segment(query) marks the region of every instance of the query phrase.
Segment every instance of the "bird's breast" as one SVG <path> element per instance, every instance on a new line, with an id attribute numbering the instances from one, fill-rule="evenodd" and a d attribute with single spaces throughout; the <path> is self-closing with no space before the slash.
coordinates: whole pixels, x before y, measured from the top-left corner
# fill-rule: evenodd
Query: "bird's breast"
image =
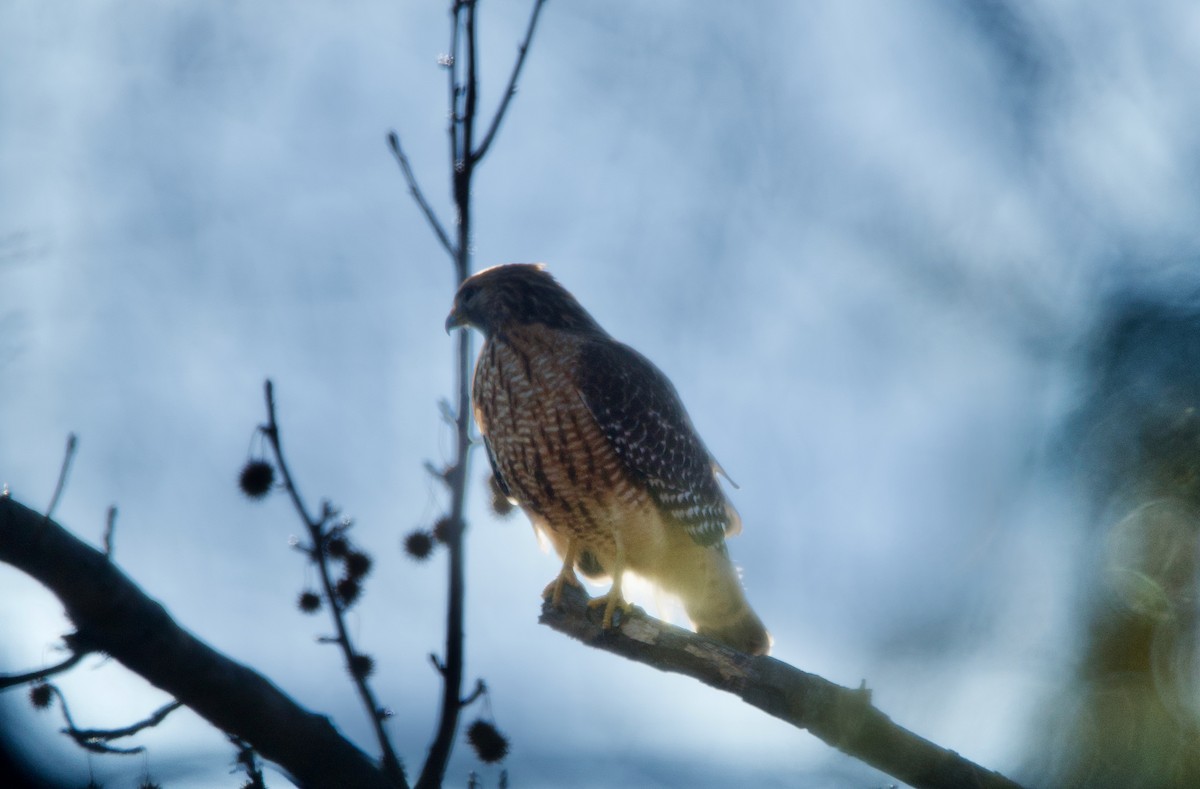
<path id="1" fill-rule="evenodd" d="M 534 326 L 489 338 L 482 349 L 475 373 L 473 397 L 477 423 L 490 442 L 501 475 L 523 507 L 555 529 L 584 533 L 610 531 L 613 519 L 641 504 L 645 494 L 633 481 L 578 393 L 579 340 L 570 334 Z"/>

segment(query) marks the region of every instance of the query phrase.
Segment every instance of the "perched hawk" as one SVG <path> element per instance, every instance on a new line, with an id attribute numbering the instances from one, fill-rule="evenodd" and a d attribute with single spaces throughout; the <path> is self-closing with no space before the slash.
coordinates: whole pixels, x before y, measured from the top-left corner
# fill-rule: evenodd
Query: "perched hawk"
<path id="1" fill-rule="evenodd" d="M 473 409 L 499 486 L 548 538 L 564 561 L 561 573 L 545 590 L 557 604 L 564 583 L 579 585 L 576 569 L 591 577 L 610 576 L 613 584 L 607 595 L 591 602 L 605 605 L 604 625 L 611 628 L 614 611 L 627 606 L 621 592 L 622 573 L 628 569 L 680 598 L 697 631 L 750 654 L 766 654 L 770 644 L 768 633 L 745 599 L 736 570 L 730 560 L 723 538 L 740 531 L 740 519 L 716 480 L 720 469 L 697 434 L 674 388 L 665 375 L 639 353 L 612 338 L 541 265 L 512 264 L 483 270 L 462 283 L 445 327 L 475 326 L 485 334 L 473 381 Z"/>

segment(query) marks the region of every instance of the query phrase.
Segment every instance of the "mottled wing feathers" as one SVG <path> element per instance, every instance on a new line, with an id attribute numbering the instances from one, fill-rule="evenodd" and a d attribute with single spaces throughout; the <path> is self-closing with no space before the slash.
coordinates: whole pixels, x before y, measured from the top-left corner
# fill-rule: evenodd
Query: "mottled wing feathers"
<path id="1" fill-rule="evenodd" d="M 684 527 L 699 545 L 718 544 L 727 533 L 736 529 L 736 522 L 715 477 L 713 459 L 695 431 L 674 388 L 667 377 L 638 352 L 605 336 L 583 343 L 579 361 L 578 386 L 583 401 L 617 455 L 637 480 L 642 482 L 662 514 Z"/>
<path id="2" fill-rule="evenodd" d="M 490 440 L 484 435 L 483 440 L 491 469 L 496 483 L 504 497 L 511 501 L 515 501 L 509 486 L 506 480 L 500 470 L 496 456 Z"/>

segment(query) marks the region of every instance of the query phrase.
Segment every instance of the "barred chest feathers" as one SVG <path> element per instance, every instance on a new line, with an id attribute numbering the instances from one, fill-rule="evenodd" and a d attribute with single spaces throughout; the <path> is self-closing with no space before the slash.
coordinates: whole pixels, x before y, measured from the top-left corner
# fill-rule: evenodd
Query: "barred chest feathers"
<path id="1" fill-rule="evenodd" d="M 627 508 L 649 502 L 643 490 L 634 484 L 582 400 L 577 388 L 579 358 L 578 339 L 568 334 L 552 332 L 539 325 L 520 326 L 489 338 L 481 351 L 474 378 L 473 399 L 477 424 L 489 441 L 497 467 L 517 502 L 545 519 L 550 530 L 596 539 L 607 533 L 613 506 Z"/>

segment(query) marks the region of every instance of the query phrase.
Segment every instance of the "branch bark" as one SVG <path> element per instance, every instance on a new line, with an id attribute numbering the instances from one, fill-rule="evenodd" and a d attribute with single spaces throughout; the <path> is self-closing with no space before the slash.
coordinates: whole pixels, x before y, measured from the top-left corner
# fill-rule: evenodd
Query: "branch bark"
<path id="1" fill-rule="evenodd" d="M 679 627 L 657 620 L 638 610 L 622 620 L 618 628 L 603 630 L 599 611 L 588 608 L 586 592 L 566 585 L 558 609 L 545 602 L 539 621 L 586 644 L 668 672 L 680 673 L 735 695 L 747 703 L 811 733 L 837 749 L 915 787 L 926 789 L 1021 789 L 1018 784 L 993 771 L 988 770 L 897 725 L 870 703 L 870 690 L 846 688 L 772 658 L 748 656 Z"/>
<path id="2" fill-rule="evenodd" d="M 61 599 L 71 620 L 92 647 L 106 653 L 201 715 L 216 727 L 250 742 L 263 757 L 277 763 L 304 787 L 393 787 L 383 773 L 362 751 L 341 736 L 327 718 L 301 707 L 262 675 L 221 654 L 180 627 L 160 604 L 149 597 L 100 552 L 82 542 L 55 522 L 8 497 L 0 495 L 0 559 L 36 579 Z"/>

